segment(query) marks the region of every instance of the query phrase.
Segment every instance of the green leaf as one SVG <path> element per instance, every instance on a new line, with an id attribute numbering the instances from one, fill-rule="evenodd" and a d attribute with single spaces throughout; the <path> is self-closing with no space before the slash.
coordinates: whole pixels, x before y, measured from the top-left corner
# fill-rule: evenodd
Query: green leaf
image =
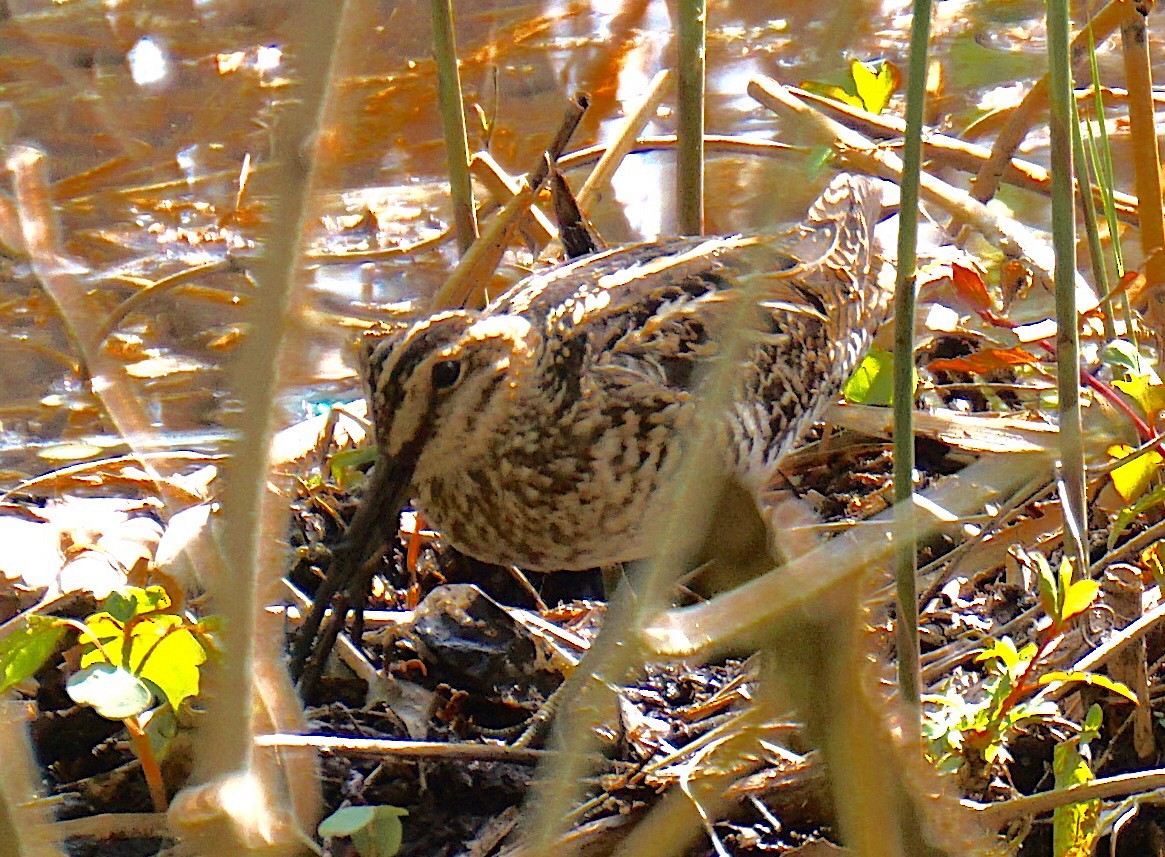
<path id="1" fill-rule="evenodd" d="M 320 823 L 317 830 L 319 837 L 349 837 L 361 857 L 393 857 L 399 850 L 403 836 L 403 828 L 400 818 L 408 815 L 408 810 L 393 806 L 380 805 L 376 806 L 356 806 L 341 808 Z"/>
<path id="2" fill-rule="evenodd" d="M 805 169 L 810 180 L 816 179 L 836 157 L 835 151 L 831 146 L 821 145 L 811 146 L 805 157 Z"/>
<path id="3" fill-rule="evenodd" d="M 1036 563 L 1038 573 L 1037 578 L 1041 608 L 1047 616 L 1055 618 L 1059 616 L 1062 596 L 1059 590 L 1057 579 L 1052 573 L 1046 561 Z"/>
<path id="4" fill-rule="evenodd" d="M 145 721 L 142 724 L 153 754 L 156 759 L 160 761 L 165 758 L 173 739 L 177 735 L 179 726 L 177 717 L 173 709 L 168 706 L 159 706 L 141 715 L 138 722 Z"/>
<path id="5" fill-rule="evenodd" d="M 58 644 L 68 629 L 52 619 L 35 615 L 29 615 L 23 628 L 0 640 L 0 694 L 35 674 L 55 651 Z"/>
<path id="6" fill-rule="evenodd" d="M 1103 675 L 1074 670 L 1070 671 L 1052 671 L 1040 677 L 1038 685 L 1046 685 L 1055 682 L 1079 682 L 1104 688 L 1125 698 L 1135 704 L 1139 704 L 1135 693 L 1127 685 Z"/>
<path id="7" fill-rule="evenodd" d="M 101 639 L 104 650 L 112 662 L 157 685 L 166 701 L 175 709 L 188 697 L 196 696 L 199 690 L 200 667 L 207 659 L 206 650 L 181 617 L 171 614 L 160 613 L 142 618 L 130 625 L 128 633 L 107 614 L 96 614 L 85 621 L 92 634 Z M 105 661 L 100 652 L 95 649 L 82 654 L 81 667 L 87 667 Z"/>
<path id="8" fill-rule="evenodd" d="M 340 837 L 349 837 L 357 830 L 364 828 L 372 822 L 374 812 L 374 808 L 370 806 L 350 806 L 341 808 L 324 819 L 318 824 L 317 833 L 321 838 Z"/>
<path id="9" fill-rule="evenodd" d="M 878 405 L 890 405 L 893 401 L 893 356 L 891 352 L 875 346 L 870 351 L 846 384 L 843 392 L 847 401 L 857 404 Z"/>
<path id="10" fill-rule="evenodd" d="M 1061 621 L 1066 621 L 1089 609 L 1095 601 L 1099 593 L 1100 587 L 1100 582 L 1092 579 L 1086 579 L 1074 582 L 1069 587 L 1064 599 Z"/>
<path id="11" fill-rule="evenodd" d="M 872 113 L 879 114 L 885 109 L 899 85 L 901 78 L 900 72 L 893 63 L 883 60 L 875 64 L 876 70 L 869 65 L 858 60 L 852 60 L 850 69 L 853 79 L 856 93 L 861 102 L 860 106 Z"/>
<path id="12" fill-rule="evenodd" d="M 153 699 L 150 689 L 128 670 L 103 662 L 81 670 L 69 677 L 66 683 L 66 692 L 76 703 L 91 706 L 103 717 L 113 720 L 121 720 L 138 715 L 152 707 Z"/>
<path id="13" fill-rule="evenodd" d="M 1107 540 L 1108 550 L 1112 549 L 1123 533 L 1143 512 L 1155 506 L 1165 502 L 1165 485 L 1155 488 L 1135 501 L 1128 507 L 1121 509 L 1111 527 Z"/>
<path id="14" fill-rule="evenodd" d="M 100 605 L 104 611 L 120 623 L 124 623 L 137 616 L 165 609 L 171 606 L 170 598 L 162 586 L 152 586 L 144 589 L 139 587 L 125 587 L 113 591 Z"/>
<path id="15" fill-rule="evenodd" d="M 343 450 L 333 454 L 330 460 L 330 469 L 332 478 L 337 484 L 344 486 L 352 481 L 351 474 L 352 470 L 363 465 L 373 463 L 376 459 L 378 452 L 375 446 L 368 446 L 355 449 Z"/>
<path id="16" fill-rule="evenodd" d="M 1099 819 L 1100 801 L 1093 800 L 1057 807 L 1053 814 L 1053 854 L 1057 857 L 1088 857 L 1092 854 L 1099 835 Z M 1075 740 L 1056 744 L 1053 750 L 1053 769 L 1056 788 L 1061 789 L 1091 781 L 1094 777 Z"/>
<path id="17" fill-rule="evenodd" d="M 1097 737 L 1103 721 L 1103 711 L 1099 704 L 1094 703 L 1090 707 L 1086 715 L 1079 740 L 1082 744 L 1086 744 Z"/>
<path id="18" fill-rule="evenodd" d="M 1134 345 L 1127 341 L 1118 339 L 1105 344 L 1100 350 L 1099 355 L 1101 362 L 1112 371 L 1114 378 L 1127 378 L 1139 376 L 1150 376 L 1152 372 L 1151 368 Z"/>

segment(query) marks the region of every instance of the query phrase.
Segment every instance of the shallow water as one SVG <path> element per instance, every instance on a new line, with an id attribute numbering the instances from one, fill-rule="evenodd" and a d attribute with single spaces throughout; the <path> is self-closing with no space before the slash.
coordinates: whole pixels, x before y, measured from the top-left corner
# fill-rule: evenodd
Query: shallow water
<path id="1" fill-rule="evenodd" d="M 234 253 L 245 268 L 263 233 L 266 160 L 287 99 L 295 98 L 294 61 L 300 3 L 222 2 L 40 2 L 7 0 L 8 17 L 0 20 L 0 102 L 10 105 L 0 124 L 0 141 L 30 144 L 45 152 L 61 242 L 90 312 L 74 321 L 81 336 L 151 282 Z M 441 233 L 450 221 L 425 2 L 352 2 L 338 60 L 331 124 L 320 132 L 319 203 L 306 240 L 314 254 L 403 247 Z M 672 5 L 659 0 L 525 2 L 455 2 L 471 148 L 484 144 L 477 105 L 492 124 L 489 151 L 513 175 L 530 169 L 560 122 L 569 93 L 587 91 L 592 101 L 571 148 L 610 140 L 623 113 L 673 55 Z M 905 1 L 845 5 L 785 1 L 776 20 L 762 12 L 773 4 L 715 2 L 708 26 L 708 132 L 796 142 L 799 132 L 747 98 L 744 85 L 757 72 L 787 82 L 842 79 L 848 58 L 884 57 L 904 67 L 908 20 Z M 249 283 L 241 272 L 208 273 L 143 302 L 118 323 L 106 346 L 123 362 L 158 434 L 183 445 L 214 446 L 233 410 L 227 370 L 240 340 Z M 0 473 L 6 485 L 82 453 L 58 443 L 79 438 L 114 441 L 85 385 L 68 331 L 24 258 L 0 254 L 0 304 L 4 309 L 0 354 Z M 316 404 L 358 396 L 351 318 L 375 316 L 372 305 L 411 299 L 423 302 L 447 276 L 456 255 L 448 243 L 410 258 L 360 263 L 304 263 L 308 299 L 289 335 L 301 340 L 297 365 L 286 367 L 283 423 L 303 415 Z M 1043 66 L 1042 2 L 946 2 L 938 5 L 934 53 L 944 72 L 944 88 L 931 104 L 931 120 L 942 128 L 961 128 L 991 105 L 1015 98 Z M 713 155 L 707 169 L 707 231 L 759 230 L 798 216 L 815 192 L 807 155 L 776 158 Z M 590 215 L 602 234 L 613 242 L 673 233 L 671 153 L 653 152 L 629 157 Z M 669 97 L 647 129 L 648 134 L 674 133 L 674 98 Z M 519 252 L 502 269 L 512 280 L 531 259 Z M 1105 56 L 1105 74 L 1119 83 L 1119 62 Z M 1029 156 L 1039 159 L 1043 142 L 1034 138 Z M 240 194 L 240 177 L 248 160 L 252 170 Z M 569 174 L 576 187 L 586 172 Z"/>

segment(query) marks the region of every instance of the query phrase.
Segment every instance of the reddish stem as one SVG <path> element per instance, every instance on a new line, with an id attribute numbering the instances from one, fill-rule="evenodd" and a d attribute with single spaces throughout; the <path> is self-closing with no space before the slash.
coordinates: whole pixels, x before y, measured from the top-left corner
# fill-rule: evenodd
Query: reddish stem
<path id="1" fill-rule="evenodd" d="M 1133 423 L 1138 433 L 1141 443 L 1146 443 L 1158 436 L 1151 426 L 1109 385 L 1092 376 L 1088 371 L 1079 369 L 1081 382 L 1103 397 Z M 1014 322 L 1000 317 L 989 311 L 981 311 L 980 316 L 990 324 L 1007 329 L 1014 329 L 1019 326 Z M 1036 342 L 1054 358 L 1056 354 L 1055 344 L 1045 338 Z M 1158 450 L 1165 455 L 1165 442 L 1158 444 Z"/>

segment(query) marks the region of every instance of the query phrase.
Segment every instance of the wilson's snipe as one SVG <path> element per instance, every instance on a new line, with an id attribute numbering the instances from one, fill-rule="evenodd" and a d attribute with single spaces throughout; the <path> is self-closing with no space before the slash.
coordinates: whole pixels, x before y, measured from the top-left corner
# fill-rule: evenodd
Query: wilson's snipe
<path id="1" fill-rule="evenodd" d="M 775 237 L 685 238 L 600 252 L 529 277 L 480 311 L 446 311 L 416 323 L 402 335 L 380 341 L 369 354 L 369 397 L 380 455 L 374 479 L 337 561 L 349 579 L 379 533 L 395 530 L 400 508 L 410 497 L 453 546 L 478 559 L 535 570 L 580 569 L 641 558 L 649 550 L 642 533 L 680 427 L 690 414 L 700 363 L 716 350 L 726 308 L 746 283 L 758 288 L 760 316 L 748 359 L 740 369 L 732 412 L 726 415 L 729 462 L 747 486 L 759 490 L 849 376 L 885 317 L 890 295 L 878 285 L 872 230 L 881 209 L 881 182 L 842 174 L 828 186 L 801 224 Z M 334 578 L 327 590 L 349 585 Z"/>

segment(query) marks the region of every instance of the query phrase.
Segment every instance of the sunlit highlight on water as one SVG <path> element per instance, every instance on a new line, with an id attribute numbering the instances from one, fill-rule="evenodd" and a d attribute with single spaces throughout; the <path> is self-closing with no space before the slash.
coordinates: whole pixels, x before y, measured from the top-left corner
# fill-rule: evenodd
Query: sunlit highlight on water
<path id="1" fill-rule="evenodd" d="M 148 37 L 142 37 L 127 54 L 127 60 L 133 81 L 140 86 L 154 84 L 163 80 L 168 75 L 168 61 L 165 53 L 159 45 Z"/>

